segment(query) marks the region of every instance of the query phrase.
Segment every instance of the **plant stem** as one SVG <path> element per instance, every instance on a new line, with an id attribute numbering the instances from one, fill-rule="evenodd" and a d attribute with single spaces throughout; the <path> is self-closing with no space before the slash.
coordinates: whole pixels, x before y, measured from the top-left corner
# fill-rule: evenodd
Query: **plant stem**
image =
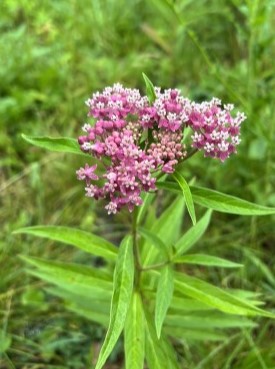
<path id="1" fill-rule="evenodd" d="M 198 149 L 196 148 L 194 149 L 181 160 L 179 164 L 180 164 L 185 161 L 189 159 L 191 157 L 198 152 Z"/>
<path id="2" fill-rule="evenodd" d="M 147 271 L 160 268 L 170 263 L 170 261 L 166 261 L 161 263 L 160 263 L 147 266 L 148 267 L 143 267 L 139 270 L 142 271 Z"/>

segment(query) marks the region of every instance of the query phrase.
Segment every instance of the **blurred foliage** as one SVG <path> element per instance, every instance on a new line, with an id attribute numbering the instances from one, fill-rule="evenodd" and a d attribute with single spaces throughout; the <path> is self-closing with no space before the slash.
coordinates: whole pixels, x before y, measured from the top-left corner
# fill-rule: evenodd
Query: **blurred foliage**
<path id="1" fill-rule="evenodd" d="M 58 0 L 2 0 L 0 4 L 0 194 L 1 251 L 0 312 L 2 323 L 0 330 L 0 368 L 76 368 L 86 368 L 98 351 L 97 346 L 102 338 L 102 330 L 67 311 L 61 299 L 49 297 L 42 283 L 27 275 L 18 254 L 43 256 L 64 261 L 74 261 L 90 265 L 100 262 L 70 248 L 47 242 L 15 237 L 10 233 L 19 227 L 38 224 L 59 224 L 76 226 L 102 234 L 115 241 L 120 239 L 128 214 L 122 214 L 116 218 L 106 218 L 101 206 L 84 198 L 82 189 L 75 179 L 75 170 L 83 163 L 83 159 L 46 152 L 29 146 L 21 139 L 21 132 L 32 135 L 77 136 L 86 116 L 85 100 L 94 91 L 118 81 L 132 87 L 144 88 L 141 73 L 145 72 L 158 86 L 181 88 L 184 94 L 199 101 L 217 96 L 245 111 L 248 117 L 242 128 L 242 143 L 236 156 L 223 164 L 197 156 L 187 163 L 186 177 L 201 185 L 227 192 L 264 205 L 275 205 L 274 185 L 275 181 L 275 156 L 273 148 L 275 137 L 274 106 L 275 93 L 274 44 L 275 0 L 197 0 Z M 194 271 L 213 282 L 221 282 L 227 286 L 246 288 L 263 293 L 271 307 L 275 304 L 274 247 L 275 235 L 271 217 L 247 218 L 216 214 L 201 246 L 204 251 L 247 264 L 246 268 L 238 273 L 207 272 L 203 267 Z M 220 345 L 183 342 L 177 347 L 184 368 L 201 369 L 215 368 L 270 369 L 275 367 L 274 348 L 275 328 L 273 322 L 261 318 L 259 328 L 230 337 Z M 121 362 L 119 348 L 112 362 Z M 160 193 L 159 204 L 166 204 Z"/>

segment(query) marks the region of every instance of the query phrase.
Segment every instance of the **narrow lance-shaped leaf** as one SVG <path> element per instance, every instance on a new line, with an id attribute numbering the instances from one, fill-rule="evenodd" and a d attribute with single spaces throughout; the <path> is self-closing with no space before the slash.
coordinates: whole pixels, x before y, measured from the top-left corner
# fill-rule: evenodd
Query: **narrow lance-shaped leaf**
<path id="1" fill-rule="evenodd" d="M 201 187 L 190 186 L 190 188 L 193 198 L 194 203 L 201 205 L 219 212 L 241 215 L 249 216 L 260 215 L 268 215 L 275 214 L 275 208 L 258 205 L 242 199 L 226 194 L 216 191 Z M 174 193 L 180 193 L 181 191 L 177 184 L 173 182 L 158 182 L 157 185 L 158 188 L 167 190 Z"/>
<path id="2" fill-rule="evenodd" d="M 156 247 L 159 251 L 161 253 L 168 258 L 169 256 L 169 249 L 156 234 L 144 228 L 138 228 L 138 233 L 142 235 L 150 244 Z"/>
<path id="3" fill-rule="evenodd" d="M 181 340 L 186 339 L 189 341 L 203 341 L 204 343 L 208 341 L 221 341 L 225 340 L 228 336 L 225 334 L 216 331 L 203 329 L 204 330 L 199 330 L 189 329 L 181 327 L 173 327 L 167 326 L 165 330 L 166 330 L 167 334 L 175 338 L 179 338 Z"/>
<path id="4" fill-rule="evenodd" d="M 188 251 L 202 236 L 206 230 L 209 224 L 211 217 L 211 210 L 208 210 L 200 220 L 181 237 L 175 245 L 176 253 L 175 252 L 175 257 L 177 257 L 182 254 Z"/>
<path id="5" fill-rule="evenodd" d="M 145 73 L 142 73 L 145 82 L 146 88 L 146 94 L 151 105 L 154 102 L 156 98 L 156 94 L 155 92 L 153 83 L 150 80 L 146 75 Z"/>
<path id="6" fill-rule="evenodd" d="M 68 227 L 56 226 L 35 226 L 33 227 L 28 227 L 19 229 L 14 232 L 14 234 L 19 234 L 21 233 L 49 239 L 62 242 L 66 244 L 72 245 L 76 247 L 94 255 L 103 257 L 107 259 L 115 260 L 117 255 L 117 249 L 114 245 L 102 238 L 91 233 L 86 232 L 81 230 Z"/>
<path id="7" fill-rule="evenodd" d="M 64 278 L 60 276 L 56 277 L 56 276 L 46 272 L 32 269 L 27 269 L 27 273 L 28 273 L 42 280 L 55 285 L 59 287 L 63 290 L 68 292 L 72 294 L 77 290 L 78 295 L 85 298 L 88 295 L 92 295 L 96 299 L 100 300 L 104 300 L 108 299 L 111 300 L 112 292 L 112 284 L 110 287 L 106 286 L 106 283 L 103 284 L 101 279 L 96 279 L 84 278 L 81 282 L 77 281 L 77 282 L 72 281 L 72 278 Z"/>
<path id="8" fill-rule="evenodd" d="M 202 302 L 208 305 L 216 308 L 221 311 L 232 314 L 241 315 L 252 315 L 264 316 L 268 317 L 275 318 L 275 315 L 257 307 L 248 302 L 229 293 L 219 288 L 197 278 L 192 277 L 181 273 L 177 273 L 174 281 L 175 285 L 175 289 L 179 292 L 194 299 Z"/>
<path id="9" fill-rule="evenodd" d="M 125 322 L 129 306 L 131 301 L 133 289 L 134 273 L 133 244 L 131 236 L 127 236 L 121 243 L 118 255 L 114 276 L 113 296 L 112 297 L 109 327 L 103 344 L 99 356 L 96 366 L 96 369 L 101 369 L 112 351 L 124 327 Z"/>
<path id="10" fill-rule="evenodd" d="M 215 311 L 211 312 L 207 311 L 208 312 L 191 312 L 184 314 L 173 314 L 169 313 L 166 318 L 165 322 L 165 326 L 190 329 L 224 329 L 226 328 L 257 327 L 257 324 L 246 318 L 241 316 L 237 316 L 226 314 L 219 312 Z"/>
<path id="11" fill-rule="evenodd" d="M 126 369 L 144 369 L 145 344 L 145 326 L 144 315 L 141 298 L 139 294 L 136 291 L 133 296 L 126 320 L 124 331 L 124 341 Z"/>
<path id="12" fill-rule="evenodd" d="M 148 365 L 149 369 L 163 369 L 165 366 L 165 369 L 179 369 L 177 362 L 175 353 L 172 346 L 167 339 L 163 333 L 159 340 L 157 336 L 154 324 L 153 323 L 153 318 L 149 311 L 144 307 L 144 311 L 146 319 L 146 338 L 145 353 L 146 361 Z"/>
<path id="13" fill-rule="evenodd" d="M 46 292 L 53 295 L 65 300 L 65 305 L 64 305 L 66 309 L 72 311 L 78 315 L 83 316 L 92 321 L 104 326 L 107 329 L 109 321 L 110 304 L 111 296 L 106 295 L 106 299 L 97 299 L 96 293 L 86 294 L 86 296 L 81 296 L 77 293 L 66 291 L 58 287 L 49 287 L 51 288 L 46 288 Z"/>
<path id="14" fill-rule="evenodd" d="M 171 204 L 161 215 L 154 224 L 151 229 L 151 233 L 155 233 L 162 241 L 166 246 L 166 247 L 170 248 L 172 244 L 176 241 L 179 235 L 181 227 L 183 217 L 184 207 L 184 200 L 182 196 L 178 196 Z M 155 246 L 151 246 L 148 242 L 142 251 L 142 257 L 144 266 L 149 265 L 158 261 L 161 254 L 156 250 Z"/>
<path id="15" fill-rule="evenodd" d="M 174 278 L 173 271 L 171 266 L 167 266 L 162 269 L 159 279 L 158 283 L 156 299 L 155 316 L 155 322 L 156 330 L 158 338 L 160 338 L 162 326 L 168 309 L 172 299 L 173 294 L 174 282 Z"/>
<path id="16" fill-rule="evenodd" d="M 213 310 L 214 308 L 207 305 L 199 301 L 197 301 L 191 298 L 184 297 L 181 295 L 176 295 L 178 296 L 173 295 L 170 305 L 169 309 L 174 312 L 176 311 L 178 314 L 182 314 L 185 315 L 187 310 L 188 311 L 198 311 Z M 144 291 L 143 294 L 146 298 L 148 300 L 155 300 L 156 296 L 156 292 L 150 291 Z"/>
<path id="17" fill-rule="evenodd" d="M 212 190 L 206 188 L 198 187 L 192 187 L 191 189 L 193 196 L 195 202 L 200 205 L 205 206 L 214 210 L 233 214 L 253 216 L 251 215 L 262 215 L 275 214 L 275 208 L 271 208 L 252 203 L 245 200 Z"/>
<path id="18" fill-rule="evenodd" d="M 105 272 L 100 270 L 97 268 L 88 267 L 81 265 L 69 263 L 64 263 L 36 258 L 32 258 L 24 256 L 20 257 L 29 264 L 36 267 L 36 269 L 28 269 L 27 272 L 43 280 L 61 287 L 63 290 L 78 294 L 82 296 L 92 295 L 94 298 L 103 299 L 111 297 L 112 287 L 113 286 L 110 275 Z"/>
<path id="19" fill-rule="evenodd" d="M 191 254 L 180 257 L 179 257 L 173 260 L 174 263 L 179 263 L 192 264 L 206 266 L 213 266 L 217 267 L 230 268 L 243 267 L 243 265 L 221 258 L 204 254 Z"/>
<path id="20" fill-rule="evenodd" d="M 85 156 L 89 156 L 89 155 L 82 152 L 76 139 L 65 137 L 54 138 L 52 137 L 36 137 L 28 136 L 24 134 L 22 134 L 22 138 L 29 143 L 35 146 L 52 151 L 75 154 Z"/>
<path id="21" fill-rule="evenodd" d="M 94 309 L 88 308 L 86 309 L 73 304 L 68 304 L 67 306 L 66 304 L 66 309 L 74 313 L 79 316 L 81 316 L 92 321 L 93 322 L 95 322 L 105 327 L 108 327 L 109 318 L 108 315 L 101 312 L 96 312 L 92 310 Z"/>
<path id="22" fill-rule="evenodd" d="M 106 271 L 98 268 L 72 263 L 66 263 L 58 261 L 48 260 L 40 258 L 34 257 L 28 257 L 21 255 L 20 258 L 31 265 L 35 266 L 40 270 L 44 271 L 52 275 L 54 275 L 58 278 L 59 276 L 64 278 L 68 278 L 73 283 L 78 281 L 82 281 L 83 278 L 87 276 L 89 278 L 96 278 L 102 280 L 103 284 L 105 280 L 111 287 L 112 283 L 111 276 Z"/>
<path id="23" fill-rule="evenodd" d="M 197 224 L 196 223 L 196 218 L 193 200 L 191 192 L 188 184 L 182 175 L 176 171 L 173 173 L 173 177 L 175 178 L 179 185 L 182 190 L 183 195 L 185 200 L 187 209 L 191 218 L 193 225 Z"/>
<path id="24" fill-rule="evenodd" d="M 155 193 L 149 193 L 147 192 L 142 194 L 143 202 L 143 204 L 138 208 L 137 221 L 137 225 L 141 225 L 140 224 L 145 217 L 147 212 L 148 207 L 149 207 L 156 195 Z"/>

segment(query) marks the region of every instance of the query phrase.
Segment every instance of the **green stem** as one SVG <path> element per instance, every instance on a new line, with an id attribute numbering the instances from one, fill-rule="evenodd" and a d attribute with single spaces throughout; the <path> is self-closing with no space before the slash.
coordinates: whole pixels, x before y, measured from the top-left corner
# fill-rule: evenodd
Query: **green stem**
<path id="1" fill-rule="evenodd" d="M 185 161 L 189 159 L 191 157 L 198 152 L 198 151 L 197 147 L 196 149 L 194 149 L 187 155 L 181 160 L 179 164 L 180 164 Z"/>
<path id="2" fill-rule="evenodd" d="M 141 272 L 145 271 L 149 271 L 151 270 L 160 268 L 170 263 L 170 261 L 166 261 L 161 263 L 160 263 L 147 266 L 148 267 L 142 267 L 140 270 Z"/>

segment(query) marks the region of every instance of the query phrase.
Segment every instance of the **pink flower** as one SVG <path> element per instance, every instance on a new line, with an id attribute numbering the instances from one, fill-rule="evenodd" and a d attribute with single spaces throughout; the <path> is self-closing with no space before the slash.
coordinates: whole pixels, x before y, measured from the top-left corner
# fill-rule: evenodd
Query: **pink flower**
<path id="1" fill-rule="evenodd" d="M 75 173 L 77 173 L 77 177 L 79 180 L 83 180 L 85 179 L 87 181 L 93 180 L 97 180 L 100 178 L 94 173 L 95 169 L 96 171 L 97 165 L 94 165 L 90 167 L 88 164 L 85 164 L 85 168 L 81 168 Z"/>
<path id="2" fill-rule="evenodd" d="M 194 133 L 192 136 L 193 141 L 192 146 L 200 150 L 204 151 L 205 156 L 209 156 L 220 159 L 222 161 L 228 158 L 232 153 L 236 152 L 236 147 L 240 142 L 239 136 L 240 132 L 239 128 L 241 123 L 246 119 L 246 116 L 242 113 L 237 112 L 236 117 L 232 116 L 230 111 L 235 107 L 232 104 L 226 105 L 222 108 L 220 100 L 214 98 L 209 102 L 204 102 L 200 104 L 194 103 L 193 102 L 189 117 L 188 125 L 193 129 Z"/>
<path id="3" fill-rule="evenodd" d="M 88 116 L 95 119 L 94 125 L 84 124 L 83 131 L 86 135 L 80 136 L 78 140 L 81 149 L 104 163 L 105 171 L 100 177 L 94 173 L 98 165 L 89 166 L 88 163 L 77 171 L 77 178 L 86 182 L 86 196 L 98 199 L 105 198 L 108 202 L 105 208 L 109 214 L 116 213 L 126 206 L 131 213 L 135 206 L 142 205 L 141 192 L 146 191 L 156 191 L 156 174 L 162 171 L 169 174 L 174 172 L 176 166 L 187 154 L 186 147 L 183 143 L 185 127 L 189 126 L 193 130 L 191 146 L 199 150 L 204 151 L 204 155 L 214 157 L 223 161 L 236 151 L 236 147 L 240 142 L 240 125 L 246 117 L 243 113 L 237 113 L 234 118 L 231 112 L 234 106 L 229 104 L 222 107 L 220 100 L 214 98 L 209 102 L 195 103 L 182 96 L 179 90 L 169 89 L 161 92 L 160 88 L 155 88 L 156 98 L 152 106 L 147 97 L 143 97 L 138 90 L 126 88 L 119 84 L 115 84 L 111 87 L 107 87 L 101 92 L 94 93 L 86 103 L 89 108 Z M 101 180 L 101 186 L 90 182 Z"/>

